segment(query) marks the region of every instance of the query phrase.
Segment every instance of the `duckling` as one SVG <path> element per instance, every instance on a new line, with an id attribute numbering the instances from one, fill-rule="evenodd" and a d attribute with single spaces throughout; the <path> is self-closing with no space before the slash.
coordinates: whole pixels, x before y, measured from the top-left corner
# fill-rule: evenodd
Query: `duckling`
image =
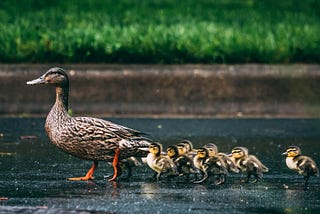
<path id="1" fill-rule="evenodd" d="M 208 150 L 204 148 L 199 148 L 193 160 L 194 162 L 194 166 L 199 169 L 200 172 L 202 176 L 201 180 L 197 181 L 196 182 L 196 183 L 200 183 L 204 181 L 208 178 L 208 175 L 206 171 L 205 162 L 207 160 L 209 153 L 208 155 Z"/>
<path id="2" fill-rule="evenodd" d="M 198 172 L 198 169 L 194 166 L 193 161 L 194 160 L 190 159 L 187 155 L 179 155 L 179 152 L 177 146 L 176 146 L 172 145 L 174 146 L 169 146 L 167 149 L 167 156 L 172 159 L 176 166 L 179 174 L 179 176 L 186 176 L 186 180 L 189 180 L 191 174 L 194 174 Z"/>
<path id="3" fill-rule="evenodd" d="M 196 152 L 193 148 L 193 145 L 191 141 L 187 140 L 182 140 L 184 141 L 181 141 L 176 145 L 178 149 L 179 153 L 179 155 L 185 155 L 189 157 L 191 159 L 193 159 L 196 154 Z"/>
<path id="4" fill-rule="evenodd" d="M 213 157 L 216 156 L 217 152 L 218 154 L 218 146 L 217 148 L 216 144 L 212 143 L 207 143 L 209 144 L 204 145 L 204 149 L 205 147 L 208 151 L 208 153 L 209 157 Z"/>
<path id="5" fill-rule="evenodd" d="M 55 86 L 56 92 L 56 100 L 46 119 L 45 125 L 45 129 L 50 141 L 60 149 L 67 153 L 82 159 L 93 161 L 93 165 L 84 177 L 69 178 L 69 180 L 87 180 L 94 179 L 93 175 L 95 170 L 98 166 L 98 161 L 103 161 L 112 162 L 114 172 L 112 178 L 108 181 L 114 181 L 119 175 L 119 163 L 123 160 L 129 157 L 142 157 L 148 154 L 141 148 L 147 148 L 152 141 L 142 132 L 129 128 L 101 119 L 90 117 L 71 117 L 68 112 L 69 79 L 67 73 L 61 68 L 55 67 L 50 69 L 44 74 L 38 78 L 27 82 L 28 85 L 46 84 Z"/>
<path id="6" fill-rule="evenodd" d="M 208 179 L 210 175 L 211 176 L 217 176 L 217 177 L 214 184 L 219 185 L 225 182 L 226 177 L 227 173 L 226 167 L 224 162 L 221 158 L 217 156 L 209 157 L 209 153 L 207 149 L 205 148 L 199 148 L 196 155 L 194 158 L 194 163 L 196 167 L 200 170 L 202 174 L 202 178 L 200 180 L 193 182 L 196 183 L 201 183 Z"/>
<path id="7" fill-rule="evenodd" d="M 208 175 L 211 176 L 215 176 L 217 177 L 214 183 L 216 184 L 214 185 L 219 185 L 225 183 L 226 177 L 228 173 L 225 163 L 219 156 L 216 156 L 212 157 L 208 157 L 206 161 L 205 162 L 205 169 Z"/>
<path id="8" fill-rule="evenodd" d="M 209 153 L 209 157 L 213 157 L 217 156 L 223 160 L 225 164 L 227 171 L 233 173 L 239 173 L 239 170 L 232 159 L 226 154 L 221 152 L 218 152 L 218 148 L 215 144 L 211 143 L 208 143 L 203 147 L 207 149 Z"/>
<path id="9" fill-rule="evenodd" d="M 253 183 L 255 183 L 262 179 L 263 175 L 263 173 L 268 172 L 268 168 L 261 163 L 257 157 L 253 155 L 249 155 L 248 150 L 246 147 L 236 147 L 232 149 L 232 154 L 231 152 L 232 157 L 240 171 L 247 174 L 246 178 L 241 181 L 248 183 L 252 175 L 254 176 L 255 180 L 253 180 Z"/>
<path id="10" fill-rule="evenodd" d="M 230 158 L 227 154 L 220 152 L 216 154 L 218 155 L 217 156 L 221 158 L 224 162 L 226 166 L 227 171 L 231 173 L 239 173 L 240 171 L 233 160 L 233 159 Z"/>
<path id="11" fill-rule="evenodd" d="M 141 164 L 137 159 L 136 157 L 128 157 L 130 158 L 123 159 L 120 163 L 121 169 L 127 170 L 128 171 L 127 176 L 127 178 L 130 178 L 132 175 L 132 169 L 135 167 L 141 166 Z"/>
<path id="12" fill-rule="evenodd" d="M 288 168 L 296 171 L 300 174 L 304 176 L 305 185 L 305 189 L 309 189 L 309 180 L 310 176 L 314 176 L 319 177 L 319 170 L 314 160 L 307 156 L 303 156 L 302 157 L 300 148 L 297 146 L 290 146 L 285 150 L 287 151 L 281 154 L 286 156 L 286 164 Z"/>
<path id="13" fill-rule="evenodd" d="M 185 140 L 187 139 L 180 141 L 179 144 L 184 144 L 186 148 L 186 152 L 188 153 L 193 151 L 193 143 L 189 140 Z"/>
<path id="14" fill-rule="evenodd" d="M 149 149 L 149 153 L 147 156 L 146 160 L 148 165 L 151 169 L 155 171 L 154 179 L 156 179 L 156 181 L 159 181 L 162 174 L 167 174 L 169 178 L 170 177 L 178 175 L 177 167 L 176 166 L 172 160 L 167 156 L 161 154 L 162 152 L 162 145 L 154 142 L 150 144 Z"/>

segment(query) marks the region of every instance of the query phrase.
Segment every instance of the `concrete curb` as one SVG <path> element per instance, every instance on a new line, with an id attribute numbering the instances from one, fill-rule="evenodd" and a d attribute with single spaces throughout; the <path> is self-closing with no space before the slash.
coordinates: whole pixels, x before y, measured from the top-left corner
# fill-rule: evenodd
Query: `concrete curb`
<path id="1" fill-rule="evenodd" d="M 67 70 L 70 76 L 70 88 L 69 105 L 76 115 L 125 116 L 142 117 L 146 116 L 161 117 L 318 117 L 320 113 L 320 65 L 260 65 L 256 64 L 242 65 L 120 65 L 100 64 L 96 65 L 84 64 L 64 64 L 59 66 Z M 0 64 L 0 115 L 27 115 L 31 116 L 38 115 L 46 115 L 53 104 L 55 94 L 52 87 L 36 86 L 28 86 L 24 83 L 41 75 L 49 68 L 56 65 L 36 64 Z"/>

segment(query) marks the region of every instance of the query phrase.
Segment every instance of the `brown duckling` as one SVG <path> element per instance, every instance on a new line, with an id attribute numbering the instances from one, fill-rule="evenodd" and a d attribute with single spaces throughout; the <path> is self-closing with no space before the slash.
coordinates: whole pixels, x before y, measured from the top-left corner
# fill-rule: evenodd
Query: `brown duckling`
<path id="1" fill-rule="evenodd" d="M 120 165 L 122 170 L 127 170 L 127 178 L 130 178 L 132 175 L 132 170 L 133 168 L 141 166 L 141 162 L 139 162 L 139 160 L 135 157 L 131 157 L 121 160 Z"/>
<path id="2" fill-rule="evenodd" d="M 207 149 L 209 153 L 209 157 L 213 157 L 217 156 L 223 160 L 225 164 L 227 171 L 233 173 L 239 173 L 239 170 L 232 159 L 227 154 L 220 152 L 218 152 L 218 148 L 215 144 L 211 143 L 208 143 L 203 147 Z"/>
<path id="3" fill-rule="evenodd" d="M 307 156 L 303 156 L 299 147 L 297 146 L 290 146 L 285 150 L 287 151 L 281 154 L 286 156 L 286 164 L 288 168 L 293 170 L 304 176 L 305 185 L 305 189 L 309 189 L 309 180 L 310 176 L 314 176 L 319 177 L 319 170 L 314 160 Z"/>
<path id="4" fill-rule="evenodd" d="M 154 179 L 155 177 L 156 181 L 160 181 L 160 175 L 165 174 L 169 177 L 175 176 L 178 175 L 177 167 L 176 166 L 172 160 L 167 156 L 162 154 L 162 145 L 154 142 L 150 144 L 149 149 L 149 153 L 147 156 L 146 161 L 148 165 L 151 169 L 155 171 Z"/>
<path id="5" fill-rule="evenodd" d="M 28 85 L 45 84 L 54 86 L 56 90 L 56 100 L 46 119 L 45 125 L 45 129 L 50 141 L 60 149 L 67 153 L 82 159 L 93 161 L 93 165 L 84 177 L 70 178 L 68 180 L 89 180 L 94 178 L 93 175 L 99 161 L 103 161 L 112 162 L 114 173 L 110 181 L 115 180 L 119 174 L 119 162 L 129 157 L 142 157 L 148 154 L 140 148 L 148 148 L 151 142 L 142 132 L 132 129 L 101 119 L 90 117 L 71 117 L 68 112 L 69 79 L 66 72 L 60 68 L 56 67 L 50 69 L 40 77 L 34 80 L 26 82 Z"/>
<path id="6" fill-rule="evenodd" d="M 196 154 L 193 160 L 194 162 L 194 166 L 199 169 L 202 176 L 201 182 L 207 179 L 208 178 L 208 174 L 207 174 L 205 166 L 205 162 L 208 157 L 208 150 L 204 148 L 199 148 L 201 149 L 198 149 Z"/>
<path id="7" fill-rule="evenodd" d="M 248 183 L 252 175 L 253 175 L 255 179 L 254 178 L 253 183 L 255 183 L 262 179 L 263 175 L 263 173 L 268 172 L 268 168 L 261 163 L 257 157 L 253 155 L 249 155 L 248 149 L 245 147 L 235 147 L 234 149 L 233 147 L 231 154 L 232 158 L 236 164 L 240 171 L 247 174 L 246 178 L 241 181 Z"/>
<path id="8" fill-rule="evenodd" d="M 196 154 L 196 152 L 193 148 L 193 143 L 191 141 L 187 140 L 184 140 L 180 141 L 177 145 L 179 152 L 180 155 L 186 155 L 190 158 L 193 159 Z"/>
<path id="9" fill-rule="evenodd" d="M 191 174 L 193 174 L 198 173 L 198 169 L 194 166 L 193 160 L 191 159 L 186 155 L 180 155 L 178 150 L 177 146 L 172 145 L 167 148 L 167 156 L 172 159 L 176 166 L 179 174 L 179 176 L 186 176 L 186 179 L 189 180 Z"/>
<path id="10" fill-rule="evenodd" d="M 193 182 L 196 183 L 201 183 L 208 179 L 210 175 L 211 176 L 217 176 L 217 177 L 214 183 L 217 185 L 219 185 L 225 182 L 227 171 L 224 161 L 219 157 L 217 156 L 209 157 L 209 153 L 207 149 L 205 148 L 201 148 L 197 150 L 197 154 L 194 158 L 194 165 L 201 171 L 202 177 L 200 180 Z"/>

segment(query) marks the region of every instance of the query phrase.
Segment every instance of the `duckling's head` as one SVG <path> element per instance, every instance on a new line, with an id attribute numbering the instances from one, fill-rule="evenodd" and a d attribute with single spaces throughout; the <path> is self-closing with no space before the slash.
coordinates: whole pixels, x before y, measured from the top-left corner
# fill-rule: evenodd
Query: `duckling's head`
<path id="1" fill-rule="evenodd" d="M 218 153 L 218 149 L 216 145 L 212 143 L 209 143 L 204 146 L 204 149 L 205 147 L 208 151 L 209 155 L 209 157 L 213 157 Z"/>
<path id="2" fill-rule="evenodd" d="M 159 154 L 160 156 L 162 149 L 162 145 L 160 143 L 156 143 L 154 142 L 150 144 L 149 147 L 149 152 L 153 154 L 158 156 Z"/>
<path id="3" fill-rule="evenodd" d="M 187 140 L 182 140 L 182 142 L 181 140 L 179 144 L 184 144 L 188 153 L 189 152 L 193 149 L 193 143 L 191 141 Z"/>
<path id="4" fill-rule="evenodd" d="M 186 146 L 187 145 L 183 143 L 179 143 L 178 145 L 177 143 L 177 147 L 178 149 L 179 155 L 183 155 L 187 154 L 188 150 Z"/>
<path id="5" fill-rule="evenodd" d="M 209 157 L 208 156 L 209 154 L 207 149 L 205 148 L 199 148 L 198 150 L 197 148 L 197 152 L 196 156 L 201 159 L 205 159 Z"/>
<path id="6" fill-rule="evenodd" d="M 299 147 L 297 146 L 289 146 L 286 150 L 286 152 L 282 153 L 282 155 L 286 155 L 288 157 L 295 157 L 301 155 L 301 151 Z"/>
<path id="7" fill-rule="evenodd" d="M 28 85 L 45 84 L 51 84 L 55 86 L 66 87 L 70 84 L 69 83 L 68 77 L 66 73 L 63 69 L 58 67 L 56 67 L 49 69 L 47 72 L 38 78 L 27 82 Z"/>
<path id="8" fill-rule="evenodd" d="M 233 158 L 238 159 L 243 157 L 247 157 L 248 155 L 248 149 L 245 147 L 235 147 L 234 149 L 233 147 L 231 154 Z"/>
<path id="9" fill-rule="evenodd" d="M 169 146 L 166 151 L 167 151 L 167 156 L 169 156 L 171 158 L 176 158 L 179 154 L 178 148 L 176 146 L 172 145 L 173 146 Z"/>

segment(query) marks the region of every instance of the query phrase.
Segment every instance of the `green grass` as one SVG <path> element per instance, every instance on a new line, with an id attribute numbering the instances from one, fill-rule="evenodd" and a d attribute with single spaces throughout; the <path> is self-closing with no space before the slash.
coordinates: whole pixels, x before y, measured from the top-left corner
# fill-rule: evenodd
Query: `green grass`
<path id="1" fill-rule="evenodd" d="M 263 63 L 290 63 L 295 62 L 320 63 L 320 0 L 288 0 L 284 1 L 274 0 L 197 0 L 145 0 L 141 1 L 129 0 L 120 0 L 116 1 L 106 0 L 49 0 L 45 1 L 33 0 L 0 0 L 0 62 L 93 62 L 128 63 L 246 63 L 250 62 Z"/>

